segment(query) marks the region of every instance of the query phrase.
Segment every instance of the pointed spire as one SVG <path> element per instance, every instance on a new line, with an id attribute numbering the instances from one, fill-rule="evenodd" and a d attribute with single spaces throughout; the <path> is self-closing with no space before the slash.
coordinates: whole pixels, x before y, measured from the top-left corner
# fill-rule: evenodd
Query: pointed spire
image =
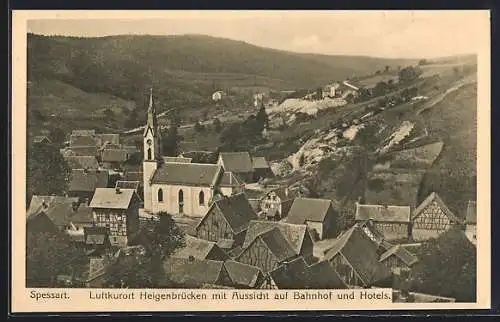
<path id="1" fill-rule="evenodd" d="M 150 90 L 149 101 L 148 110 L 151 110 L 152 111 L 154 107 L 153 100 L 153 90 L 151 86 Z"/>

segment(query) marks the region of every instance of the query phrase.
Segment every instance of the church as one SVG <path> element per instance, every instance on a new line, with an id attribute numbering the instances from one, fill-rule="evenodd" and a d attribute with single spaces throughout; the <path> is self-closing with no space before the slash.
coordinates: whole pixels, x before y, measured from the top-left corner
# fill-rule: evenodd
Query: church
<path id="1" fill-rule="evenodd" d="M 144 149 L 143 164 L 144 208 L 139 210 L 143 217 L 164 211 L 176 216 L 203 217 L 209 208 L 209 204 L 217 194 L 229 195 L 240 189 L 241 184 L 235 180 L 231 180 L 232 176 L 230 172 L 225 172 L 222 165 L 194 163 L 179 160 L 163 156 L 161 152 L 161 135 L 158 124 L 155 106 L 151 89 L 149 97 L 149 102 L 147 114 L 147 123 L 144 130 L 143 139 Z"/>

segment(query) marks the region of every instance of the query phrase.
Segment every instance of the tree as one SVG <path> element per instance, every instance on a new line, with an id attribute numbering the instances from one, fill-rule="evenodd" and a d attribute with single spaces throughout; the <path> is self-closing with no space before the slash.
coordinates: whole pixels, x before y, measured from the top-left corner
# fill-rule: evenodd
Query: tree
<path id="1" fill-rule="evenodd" d="M 421 59 L 420 61 L 419 59 L 418 65 L 427 65 L 428 63 L 429 62 L 425 59 Z"/>
<path id="2" fill-rule="evenodd" d="M 65 160 L 60 153 L 58 148 L 52 145 L 37 144 L 33 144 L 28 147 L 27 154 L 27 203 L 31 198 L 31 196 L 35 194 L 40 195 L 62 195 L 66 192 L 70 176 L 71 170 Z"/>
<path id="3" fill-rule="evenodd" d="M 256 116 L 256 120 L 259 127 L 257 130 L 261 129 L 260 130 L 259 132 L 261 132 L 265 129 L 268 129 L 268 125 L 269 121 L 268 116 L 266 112 L 264 103 L 262 102 L 261 101 L 261 106 Z"/>
<path id="4" fill-rule="evenodd" d="M 150 258 L 139 254 L 135 255 L 123 255 L 119 258 L 112 261 L 106 268 L 104 286 L 112 288 L 151 288 L 155 286 L 153 279 L 153 275 Z"/>
<path id="5" fill-rule="evenodd" d="M 386 73 L 389 73 L 390 69 L 390 66 L 386 65 L 384 69 L 385 74 Z"/>
<path id="6" fill-rule="evenodd" d="M 66 139 L 66 135 L 64 131 L 60 128 L 58 127 L 54 127 L 50 132 L 49 136 L 52 142 L 58 145 L 61 145 Z"/>
<path id="7" fill-rule="evenodd" d="M 401 84 L 405 84 L 410 83 L 414 81 L 419 78 L 422 73 L 421 69 L 417 67 L 409 66 L 404 68 L 403 68 L 398 72 L 399 81 Z"/>
<path id="8" fill-rule="evenodd" d="M 383 81 L 380 82 L 379 81 L 373 89 L 373 95 L 374 97 L 386 95 L 385 94 L 388 92 L 389 88 L 387 83 Z"/>
<path id="9" fill-rule="evenodd" d="M 179 153 L 179 145 L 182 138 L 178 133 L 178 127 L 179 126 L 174 123 L 173 122 L 166 132 L 165 135 L 162 135 L 162 142 L 161 140 L 162 148 L 162 153 L 167 156 L 177 156 Z"/>
<path id="10" fill-rule="evenodd" d="M 83 251 L 71 245 L 68 237 L 62 233 L 34 232 L 27 231 L 26 248 L 26 283 L 28 287 L 53 287 L 57 286 L 56 279 L 57 275 L 72 275 L 77 278 L 82 272 L 79 272 L 84 265 L 82 265 L 86 258 Z"/>
<path id="11" fill-rule="evenodd" d="M 216 117 L 213 121 L 213 123 L 214 129 L 216 133 L 220 133 L 222 130 L 222 125 L 221 121 L 217 118 Z"/>
<path id="12" fill-rule="evenodd" d="M 420 260 L 413 269 L 413 278 L 412 287 L 415 291 L 455 298 L 457 302 L 476 302 L 476 249 L 459 229 L 453 228 L 434 239 L 431 239 L 423 244 L 417 256 Z"/>

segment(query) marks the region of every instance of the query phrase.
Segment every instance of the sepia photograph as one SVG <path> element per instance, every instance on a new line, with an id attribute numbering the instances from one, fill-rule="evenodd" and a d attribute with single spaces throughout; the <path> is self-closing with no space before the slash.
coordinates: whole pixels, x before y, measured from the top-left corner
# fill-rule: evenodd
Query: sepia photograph
<path id="1" fill-rule="evenodd" d="M 386 300 L 390 303 L 478 303 L 479 280 L 489 288 L 489 195 L 489 11 L 264 11 L 163 11 L 148 14 L 85 13 L 16 12 L 22 25 L 12 38 L 14 50 L 20 43 L 19 78 L 12 81 L 20 98 L 13 110 L 13 156 L 15 193 L 12 217 L 15 232 L 13 268 L 24 301 L 74 301 L 71 290 L 85 290 L 86 300 L 112 302 L 151 299 L 205 299 L 203 290 L 220 294 L 207 296 L 214 300 L 276 299 L 270 292 L 283 291 L 289 301 L 320 300 L 327 309 L 336 309 L 328 300 Z"/>

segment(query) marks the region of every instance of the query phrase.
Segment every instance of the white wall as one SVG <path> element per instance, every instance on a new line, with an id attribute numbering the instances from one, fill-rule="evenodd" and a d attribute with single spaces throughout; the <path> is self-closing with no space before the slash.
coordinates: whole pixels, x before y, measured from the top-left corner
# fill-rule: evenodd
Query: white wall
<path id="1" fill-rule="evenodd" d="M 177 185 L 157 184 L 152 184 L 152 209 L 154 214 L 161 211 L 165 211 L 175 215 L 179 215 L 179 210 L 178 195 L 180 190 L 182 189 L 184 198 L 183 197 L 184 203 L 183 214 L 187 216 L 198 217 L 203 217 L 208 209 L 209 208 L 208 204 L 211 197 L 211 191 L 210 187 L 198 187 Z M 204 205 L 199 205 L 199 195 L 200 191 L 204 191 Z M 161 187 L 163 191 L 163 202 L 158 202 L 158 191 Z"/>

